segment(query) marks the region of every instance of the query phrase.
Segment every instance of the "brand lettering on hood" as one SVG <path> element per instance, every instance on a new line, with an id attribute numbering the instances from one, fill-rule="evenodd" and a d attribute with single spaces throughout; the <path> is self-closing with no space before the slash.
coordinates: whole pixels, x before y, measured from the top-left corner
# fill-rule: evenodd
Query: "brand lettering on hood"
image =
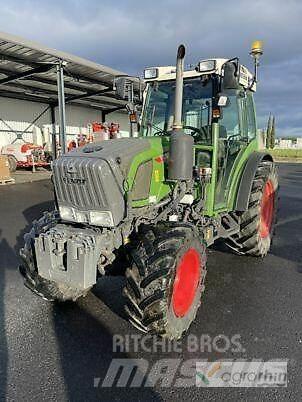
<path id="1" fill-rule="evenodd" d="M 84 178 L 68 177 L 63 177 L 63 181 L 65 184 L 69 184 L 82 185 L 86 183 L 86 179 Z"/>

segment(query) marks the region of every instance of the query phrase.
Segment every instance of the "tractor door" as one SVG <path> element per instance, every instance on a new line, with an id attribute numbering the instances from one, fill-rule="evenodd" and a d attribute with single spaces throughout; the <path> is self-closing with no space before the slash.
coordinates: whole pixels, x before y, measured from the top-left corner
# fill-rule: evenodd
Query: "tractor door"
<path id="1" fill-rule="evenodd" d="M 227 106 L 223 108 L 223 115 L 219 122 L 219 129 L 217 141 L 217 172 L 214 210 L 222 209 L 227 207 L 228 193 L 228 189 L 231 182 L 233 172 L 236 166 L 248 144 L 256 136 L 256 127 L 252 95 L 245 95 L 242 91 L 235 90 L 231 90 L 226 93 L 228 97 L 228 102 Z"/>

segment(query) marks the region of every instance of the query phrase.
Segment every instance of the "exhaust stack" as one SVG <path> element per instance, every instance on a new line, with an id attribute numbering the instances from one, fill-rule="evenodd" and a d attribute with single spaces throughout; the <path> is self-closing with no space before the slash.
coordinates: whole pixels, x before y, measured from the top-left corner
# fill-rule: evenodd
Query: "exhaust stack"
<path id="1" fill-rule="evenodd" d="M 185 50 L 185 46 L 181 44 L 178 48 L 177 54 L 176 65 L 176 81 L 175 94 L 174 115 L 173 130 L 180 130 L 182 127 L 182 111 L 183 89 L 183 82 L 184 62 Z"/>
<path id="2" fill-rule="evenodd" d="M 183 81 L 184 63 L 185 49 L 184 45 L 180 45 L 177 52 L 176 67 L 176 85 L 175 90 L 174 113 L 173 129 L 170 136 L 169 161 L 168 176 L 169 180 L 178 181 L 187 181 L 192 179 L 193 173 L 193 148 L 194 140 L 192 136 L 187 135 L 183 132 L 182 115 L 183 91 Z"/>

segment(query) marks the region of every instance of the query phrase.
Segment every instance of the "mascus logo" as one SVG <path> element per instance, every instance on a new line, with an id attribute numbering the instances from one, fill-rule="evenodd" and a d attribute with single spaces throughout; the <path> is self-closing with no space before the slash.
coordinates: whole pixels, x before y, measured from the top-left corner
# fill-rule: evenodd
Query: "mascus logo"
<path id="1" fill-rule="evenodd" d="M 85 178 L 79 178 L 67 177 L 63 177 L 63 180 L 65 184 L 72 184 L 81 185 L 85 184 L 86 180 Z"/>

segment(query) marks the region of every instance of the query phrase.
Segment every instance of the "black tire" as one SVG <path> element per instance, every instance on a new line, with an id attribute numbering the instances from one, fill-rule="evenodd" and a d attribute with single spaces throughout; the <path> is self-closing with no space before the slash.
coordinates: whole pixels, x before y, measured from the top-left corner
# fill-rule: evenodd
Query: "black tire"
<path id="1" fill-rule="evenodd" d="M 17 161 L 15 157 L 11 155 L 6 156 L 8 157 L 9 167 L 9 171 L 12 173 L 16 171 L 17 167 Z"/>
<path id="2" fill-rule="evenodd" d="M 240 232 L 225 241 L 227 246 L 238 254 L 242 254 L 260 257 L 264 257 L 269 251 L 271 245 L 274 232 L 274 226 L 276 221 L 276 217 L 278 198 L 278 177 L 275 164 L 271 161 L 264 160 L 259 164 L 254 177 L 251 192 L 249 198 L 249 206 L 247 211 L 241 214 L 236 214 L 240 223 Z M 266 219 L 272 223 L 265 225 L 263 223 L 263 211 L 267 203 L 272 207 L 269 218 Z M 263 201 L 268 188 L 271 188 L 271 192 L 267 202 Z"/>
<path id="3" fill-rule="evenodd" d="M 37 295 L 48 301 L 63 301 L 72 300 L 74 301 L 80 297 L 87 294 L 88 290 L 83 291 L 71 288 L 65 285 L 57 285 L 55 282 L 47 280 L 38 275 L 38 273 L 35 255 L 34 240 L 42 233 L 47 231 L 58 223 L 59 216 L 56 210 L 52 212 L 45 212 L 41 218 L 38 221 L 34 222 L 31 231 L 24 236 L 25 245 L 20 251 L 20 256 L 22 260 L 22 263 L 19 268 L 20 272 L 24 278 L 24 285 L 27 287 Z"/>
<path id="4" fill-rule="evenodd" d="M 126 270 L 126 285 L 124 289 L 124 295 L 126 299 L 126 312 L 131 323 L 141 331 L 159 335 L 169 339 L 179 339 L 188 328 L 194 319 L 201 303 L 200 299 L 204 289 L 204 282 L 206 274 L 206 247 L 204 241 L 189 226 L 177 224 L 177 226 L 170 225 L 147 228 L 141 235 L 141 239 L 137 247 L 132 253 L 133 265 Z M 194 280 L 194 295 L 186 313 L 177 316 L 174 309 L 175 283 L 184 254 L 188 256 L 189 252 L 199 257 L 194 269 L 198 271 L 198 276 Z"/>

